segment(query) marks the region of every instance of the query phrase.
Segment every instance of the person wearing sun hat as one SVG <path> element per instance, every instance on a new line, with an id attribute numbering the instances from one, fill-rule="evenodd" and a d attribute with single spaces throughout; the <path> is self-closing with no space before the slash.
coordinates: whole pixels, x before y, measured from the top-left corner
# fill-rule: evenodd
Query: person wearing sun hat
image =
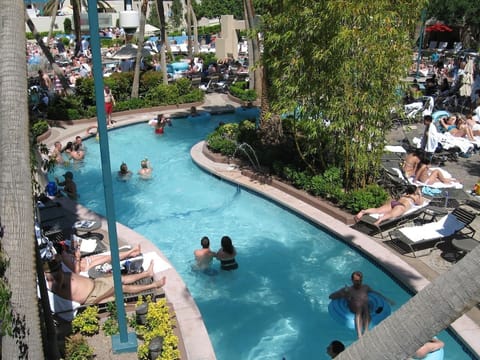
<path id="1" fill-rule="evenodd" d="M 63 175 L 65 179 L 64 181 L 60 182 L 58 178 L 55 178 L 57 185 L 62 186 L 63 186 L 63 190 L 68 197 L 73 200 L 78 200 L 77 187 L 73 179 L 73 173 L 70 171 L 68 171 Z"/>

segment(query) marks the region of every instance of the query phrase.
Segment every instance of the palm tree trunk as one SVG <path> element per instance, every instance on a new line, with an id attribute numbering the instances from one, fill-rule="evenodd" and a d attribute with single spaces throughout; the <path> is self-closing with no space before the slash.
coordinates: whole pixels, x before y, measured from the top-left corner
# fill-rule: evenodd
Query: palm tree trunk
<path id="1" fill-rule="evenodd" d="M 76 57 L 77 56 L 81 49 L 81 30 L 80 19 L 81 7 L 80 0 L 70 0 L 72 6 L 73 14 L 74 33 L 75 35 L 75 49 L 74 53 Z"/>
<path id="2" fill-rule="evenodd" d="M 156 2 L 158 17 L 159 15 L 160 28 L 161 32 L 160 39 L 161 42 L 160 47 L 160 62 L 162 73 L 163 84 L 168 85 L 168 79 L 165 48 L 166 44 L 168 47 L 168 40 L 166 30 L 166 25 L 164 9 L 163 0 L 157 0 Z"/>
<path id="3" fill-rule="evenodd" d="M 133 80 L 131 96 L 133 98 L 138 98 L 139 94 L 140 67 L 141 62 L 144 43 L 145 26 L 146 20 L 146 15 L 148 7 L 148 0 L 143 0 L 141 7 L 140 16 L 139 32 L 137 46 L 137 51 L 134 72 L 134 80 Z"/>
<path id="4" fill-rule="evenodd" d="M 480 247 L 477 247 L 449 270 L 437 278 L 398 310 L 344 351 L 337 358 L 341 360 L 349 359 L 390 360 L 404 359 L 410 356 L 421 346 L 473 307 L 480 302 Z"/>
<path id="5" fill-rule="evenodd" d="M 60 0 L 55 0 L 54 9 L 52 14 L 51 15 L 51 21 L 48 35 L 47 39 L 47 43 L 49 43 L 52 37 L 54 27 L 58 9 Z"/>
<path id="6" fill-rule="evenodd" d="M 192 34 L 192 14 L 190 10 L 191 6 L 191 0 L 186 0 L 186 4 L 187 8 L 186 10 L 187 28 L 187 33 L 188 41 L 187 39 L 188 52 L 188 56 L 191 60 L 192 58 L 192 40 L 191 42 Z"/>
<path id="7" fill-rule="evenodd" d="M 0 50 L 2 57 L 0 64 L 0 112 L 2 116 L 0 123 L 0 144 L 3 154 L 0 158 L 0 216 L 6 231 L 2 240 L 2 250 L 10 260 L 4 277 L 10 286 L 11 294 L 10 304 L 13 317 L 12 329 L 14 334 L 2 336 L 2 359 L 13 359 L 44 358 L 36 289 L 36 278 L 33 216 L 32 184 L 31 182 L 26 67 L 25 56 L 25 29 L 24 16 L 17 16 L 25 12 L 24 0 L 0 0 L 0 6 L 2 10 L 2 41 L 0 41 Z"/>
<path id="8" fill-rule="evenodd" d="M 196 16 L 192 6 L 190 4 L 190 9 L 191 17 L 193 25 L 193 52 L 194 54 L 198 54 L 199 53 L 198 34 L 198 24 Z"/>
<path id="9" fill-rule="evenodd" d="M 65 76 L 61 68 L 56 64 L 48 46 L 46 46 L 36 28 L 34 24 L 31 20 L 28 14 L 25 9 L 25 21 L 28 27 L 34 36 L 36 40 L 38 45 L 39 45 L 55 73 L 59 78 L 61 82 L 63 88 L 67 94 L 71 94 L 73 92 L 69 85 L 68 81 Z"/>
<path id="10" fill-rule="evenodd" d="M 247 26 L 247 30 L 255 29 L 253 36 L 249 36 L 248 40 L 249 58 L 249 67 L 250 65 L 249 74 L 249 85 L 250 89 L 256 89 L 258 97 L 260 97 L 262 93 L 262 73 L 261 68 L 252 66 L 260 63 L 261 58 L 260 45 L 258 34 L 255 24 L 255 13 L 253 5 L 252 0 L 244 0 L 244 9 L 246 22 Z"/>

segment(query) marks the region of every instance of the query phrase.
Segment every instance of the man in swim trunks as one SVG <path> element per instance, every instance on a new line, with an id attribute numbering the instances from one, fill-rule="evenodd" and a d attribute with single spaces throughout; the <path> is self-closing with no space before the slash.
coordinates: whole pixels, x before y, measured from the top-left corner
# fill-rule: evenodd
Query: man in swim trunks
<path id="1" fill-rule="evenodd" d="M 345 298 L 351 311 L 355 314 L 355 325 L 358 337 L 360 338 L 364 332 L 368 331 L 371 319 L 368 301 L 368 293 L 375 293 L 380 296 L 393 305 L 393 302 L 378 292 L 371 289 L 368 285 L 362 284 L 363 274 L 359 271 L 352 272 L 351 278 L 353 285 L 349 287 L 345 286 L 345 287 L 329 295 L 329 298 L 333 300 L 336 299 Z"/>
<path id="2" fill-rule="evenodd" d="M 382 215 L 373 223 L 377 226 L 383 221 L 400 216 L 410 209 L 413 205 L 421 205 L 424 203 L 424 199 L 421 194 L 420 190 L 414 185 L 408 185 L 405 191 L 405 194 L 401 196 L 398 200 L 390 200 L 381 206 L 377 208 L 371 208 L 360 211 L 355 217 L 356 222 L 360 221 L 362 216 L 368 214 L 377 214 Z"/>
<path id="3" fill-rule="evenodd" d="M 201 240 L 201 244 L 202 248 L 194 251 L 194 257 L 195 255 L 197 269 L 202 270 L 207 269 L 210 265 L 213 259 L 216 255 L 216 253 L 210 250 L 210 242 L 208 237 L 204 236 Z"/>
<path id="4" fill-rule="evenodd" d="M 113 277 L 111 276 L 95 279 L 85 277 L 72 272 L 65 271 L 60 260 L 55 259 L 49 262 L 45 262 L 43 265 L 47 286 L 53 293 L 65 299 L 77 302 L 83 305 L 97 304 L 109 300 L 113 297 L 114 293 Z M 160 288 L 165 285 L 166 281 L 165 277 L 151 283 L 142 285 L 134 285 L 133 283 L 142 279 L 154 276 L 153 267 L 153 260 L 148 269 L 141 273 L 122 276 L 122 289 L 124 293 L 136 294 L 148 290 Z"/>

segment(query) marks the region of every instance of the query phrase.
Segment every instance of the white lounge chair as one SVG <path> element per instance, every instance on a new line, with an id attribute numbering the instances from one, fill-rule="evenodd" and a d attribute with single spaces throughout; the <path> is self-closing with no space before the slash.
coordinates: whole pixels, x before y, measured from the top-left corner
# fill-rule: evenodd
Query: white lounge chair
<path id="1" fill-rule="evenodd" d="M 437 221 L 417 226 L 413 226 L 397 229 L 389 233 L 389 235 L 392 240 L 396 240 L 408 246 L 415 258 L 417 256 L 413 247 L 420 244 L 425 244 L 430 242 L 434 243 L 432 250 L 436 248 L 438 244 L 442 243 L 461 231 L 463 234 L 473 236 L 476 232 L 470 225 L 476 217 L 476 214 L 460 207 L 448 214 Z"/>

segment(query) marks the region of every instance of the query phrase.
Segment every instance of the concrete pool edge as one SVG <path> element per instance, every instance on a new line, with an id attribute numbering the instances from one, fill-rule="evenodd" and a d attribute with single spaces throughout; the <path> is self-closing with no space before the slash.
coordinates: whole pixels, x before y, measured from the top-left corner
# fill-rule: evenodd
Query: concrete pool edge
<path id="1" fill-rule="evenodd" d="M 415 293 L 421 290 L 430 283 L 422 274 L 400 257 L 370 237 L 353 229 L 349 226 L 316 208 L 276 188 L 243 175 L 237 167 L 226 163 L 216 162 L 205 156 L 203 150 L 205 141 L 202 141 L 193 146 L 190 152 L 193 162 L 202 169 L 218 177 L 239 185 L 262 195 L 303 216 L 318 225 L 325 228 L 332 233 L 340 237 L 360 251 L 373 259 L 399 281 Z M 450 325 L 450 328 L 477 358 L 480 358 L 480 345 L 478 341 L 480 334 L 480 326 L 467 316 L 464 315 Z"/>

